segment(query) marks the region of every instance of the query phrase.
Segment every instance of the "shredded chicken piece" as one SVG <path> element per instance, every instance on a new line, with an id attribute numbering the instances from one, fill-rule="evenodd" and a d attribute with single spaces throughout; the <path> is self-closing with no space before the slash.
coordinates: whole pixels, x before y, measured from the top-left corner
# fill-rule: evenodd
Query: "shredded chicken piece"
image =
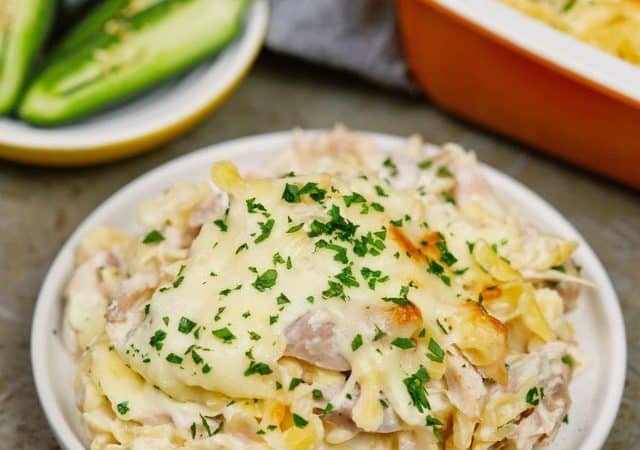
<path id="1" fill-rule="evenodd" d="M 308 362 L 322 368 L 339 371 L 345 371 L 350 370 L 349 362 L 341 355 L 334 337 L 334 331 L 335 325 L 321 314 L 317 313 L 307 313 L 299 318 L 288 327 L 286 331 L 287 346 L 284 355 L 294 357 Z"/>
<path id="2" fill-rule="evenodd" d="M 470 418 L 478 418 L 482 411 L 487 393 L 482 377 L 472 364 L 468 361 L 456 347 L 452 346 L 447 351 L 446 371 L 444 375 L 447 386 L 447 395 L 452 404 Z"/>

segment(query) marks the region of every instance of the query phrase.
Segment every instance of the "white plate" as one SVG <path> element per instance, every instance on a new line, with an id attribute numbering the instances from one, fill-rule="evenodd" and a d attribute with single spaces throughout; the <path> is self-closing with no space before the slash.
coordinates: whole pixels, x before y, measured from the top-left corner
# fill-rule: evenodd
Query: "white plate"
<path id="1" fill-rule="evenodd" d="M 258 168 L 275 153 L 287 146 L 293 136 L 290 131 L 249 137 L 215 145 L 182 157 L 161 166 L 127 185 L 102 204 L 82 223 L 65 244 L 52 265 L 39 294 L 33 321 L 31 343 L 32 364 L 38 395 L 49 422 L 63 448 L 74 450 L 82 449 L 87 440 L 74 402 L 73 383 L 75 363 L 63 347 L 59 333 L 63 308 L 62 292 L 73 270 L 74 249 L 83 235 L 98 225 L 116 226 L 136 231 L 135 212 L 141 200 L 156 195 L 179 180 L 208 179 L 211 162 L 223 159 L 231 159 L 242 169 Z M 573 401 L 569 416 L 570 423 L 562 427 L 550 450 L 591 450 L 599 448 L 604 442 L 616 416 L 624 385 L 626 361 L 626 349 L 624 327 L 618 300 L 604 268 L 589 246 L 569 222 L 541 198 L 516 181 L 492 168 L 485 166 L 484 170 L 491 184 L 501 198 L 519 206 L 532 223 L 542 229 L 579 242 L 580 246 L 575 255 L 576 262 L 583 267 L 583 275 L 597 285 L 597 289 L 585 291 L 580 299 L 578 308 L 570 314 L 582 350 L 589 356 L 588 367 L 575 379 L 570 388 Z M 392 151 L 404 143 L 402 139 L 388 135 L 368 134 L 384 151 Z"/>
<path id="2" fill-rule="evenodd" d="M 211 61 L 202 64 L 181 77 L 168 82 L 138 98 L 79 122 L 62 126 L 47 128 L 35 127 L 11 118 L 0 118 L 0 156 L 16 161 L 57 165 L 86 164 L 108 160 L 139 152 L 173 137 L 206 116 L 230 93 L 247 71 L 257 55 L 265 36 L 268 20 L 268 0 L 254 0 L 246 15 L 244 28 L 236 39 Z"/>

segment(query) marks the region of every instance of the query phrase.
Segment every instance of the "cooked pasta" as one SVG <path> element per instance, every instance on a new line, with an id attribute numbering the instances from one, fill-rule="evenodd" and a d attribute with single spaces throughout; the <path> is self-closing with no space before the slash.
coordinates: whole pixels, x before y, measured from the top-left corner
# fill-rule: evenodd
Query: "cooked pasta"
<path id="1" fill-rule="evenodd" d="M 65 342 L 79 360 L 77 381 L 78 403 L 94 449 L 499 449 L 510 445 L 520 450 L 551 441 L 568 413 L 570 402 L 567 387 L 579 360 L 571 326 L 564 317 L 578 293 L 579 269 L 570 260 L 577 243 L 536 231 L 494 195 L 472 153 L 452 144 L 430 153 L 416 137 L 392 155 L 384 153 L 367 140 L 340 128 L 318 136 L 301 136 L 266 168 L 242 175 L 231 162 L 216 162 L 211 168 L 212 183 L 180 182 L 157 197 L 144 201 L 139 210 L 140 235 L 103 227 L 88 234 L 77 248 L 77 268 L 66 289 Z"/>

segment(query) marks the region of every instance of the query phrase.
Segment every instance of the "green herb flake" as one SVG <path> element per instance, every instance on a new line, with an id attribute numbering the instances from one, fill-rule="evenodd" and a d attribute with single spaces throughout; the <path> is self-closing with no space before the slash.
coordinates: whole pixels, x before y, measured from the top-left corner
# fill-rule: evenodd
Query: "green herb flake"
<path id="1" fill-rule="evenodd" d="M 222 340 L 226 343 L 228 343 L 237 338 L 236 337 L 231 331 L 230 331 L 228 327 L 224 327 L 224 328 L 217 329 L 212 331 L 213 336 L 214 336 Z"/>
<path id="2" fill-rule="evenodd" d="M 323 394 L 321 390 L 317 389 L 313 389 L 312 391 L 312 395 L 313 399 L 318 400 L 322 400 L 323 398 Z"/>
<path id="3" fill-rule="evenodd" d="M 277 297 L 276 301 L 278 305 L 284 305 L 290 303 L 291 303 L 288 297 L 283 293 L 282 293 Z"/>
<path id="4" fill-rule="evenodd" d="M 383 165 L 383 167 L 388 168 L 390 171 L 391 176 L 397 176 L 399 172 L 398 173 L 398 168 L 395 162 L 389 157 L 388 157 L 384 160 Z"/>
<path id="5" fill-rule="evenodd" d="M 284 200 L 289 203 L 300 203 L 300 195 L 299 188 L 294 184 L 286 183 L 286 184 L 281 197 Z"/>
<path id="6" fill-rule="evenodd" d="M 268 214 L 266 208 L 260 203 L 256 202 L 256 198 L 251 198 L 246 200 L 246 204 L 248 213 L 257 213 Z"/>
<path id="7" fill-rule="evenodd" d="M 428 401 L 426 390 L 424 386 L 424 383 L 428 382 L 430 378 L 428 373 L 425 367 L 421 365 L 419 369 L 413 374 L 403 380 L 403 382 L 411 399 L 412 403 L 420 413 L 423 413 L 425 409 L 432 409 Z"/>
<path id="8" fill-rule="evenodd" d="M 254 288 L 261 292 L 263 292 L 268 289 L 269 289 L 275 285 L 277 280 L 277 271 L 273 269 L 268 269 L 263 273 L 257 276 L 256 280 L 251 284 Z"/>
<path id="9" fill-rule="evenodd" d="M 291 379 L 288 390 L 291 391 L 295 390 L 303 381 L 301 378 L 295 378 L 295 377 Z"/>
<path id="10" fill-rule="evenodd" d="M 351 347 L 354 352 L 358 350 L 363 344 L 363 340 L 361 334 L 357 334 L 353 339 L 351 343 Z"/>
<path id="11" fill-rule="evenodd" d="M 427 355 L 428 358 L 433 361 L 439 363 L 443 363 L 444 361 L 445 353 L 438 343 L 432 338 L 431 338 L 428 344 L 428 348 L 430 352 Z"/>
<path id="12" fill-rule="evenodd" d="M 300 224 L 290 227 L 286 232 L 287 233 L 294 233 L 300 230 L 304 225 L 304 223 L 300 223 Z"/>
<path id="13" fill-rule="evenodd" d="M 197 325 L 196 322 L 192 321 L 184 316 L 180 319 L 178 327 L 178 331 L 185 334 L 189 334 L 195 327 Z"/>
<path id="14" fill-rule="evenodd" d="M 205 364 L 202 369 L 202 373 L 205 374 L 209 373 L 211 370 L 211 366 L 207 364 Z"/>
<path id="15" fill-rule="evenodd" d="M 573 368 L 574 362 L 573 363 L 573 358 L 569 355 L 565 355 L 561 357 L 561 362 L 568 366 L 569 368 Z"/>
<path id="16" fill-rule="evenodd" d="M 533 406 L 537 406 L 539 404 L 540 398 L 541 398 L 539 389 L 536 387 L 532 387 L 527 393 L 525 399 L 527 403 Z"/>
<path id="17" fill-rule="evenodd" d="M 293 421 L 295 426 L 299 428 L 304 428 L 308 425 L 308 421 L 299 415 L 295 413 L 293 413 Z"/>
<path id="18" fill-rule="evenodd" d="M 375 185 L 374 188 L 378 196 L 383 197 L 388 197 L 388 195 L 385 191 L 382 186 L 378 185 Z"/>
<path id="19" fill-rule="evenodd" d="M 444 166 L 439 166 L 436 173 L 438 177 L 446 177 L 453 178 L 454 176 L 453 174 L 448 167 L 443 165 Z"/>
<path id="20" fill-rule="evenodd" d="M 119 403 L 116 405 L 117 410 L 120 415 L 125 415 L 127 414 L 129 410 L 128 401 L 124 401 Z"/>
<path id="21" fill-rule="evenodd" d="M 272 373 L 272 370 L 267 363 L 251 361 L 248 367 L 244 372 L 244 376 L 249 376 L 257 374 L 262 375 L 267 375 Z"/>
<path id="22" fill-rule="evenodd" d="M 159 231 L 154 229 L 146 235 L 142 241 L 143 244 L 148 244 L 157 243 L 165 240 L 165 238 L 163 234 Z"/>
<path id="23" fill-rule="evenodd" d="M 167 334 L 165 331 L 161 330 L 156 330 L 153 336 L 152 335 L 149 341 L 149 345 L 159 351 L 163 349 L 164 339 L 166 338 Z"/>
<path id="24" fill-rule="evenodd" d="M 218 219 L 213 222 L 220 230 L 220 231 L 225 232 L 228 230 L 228 227 L 225 221 L 221 219 Z"/>
<path id="25" fill-rule="evenodd" d="M 269 219 L 267 222 L 263 223 L 264 222 L 259 222 L 258 224 L 260 228 L 261 233 L 253 242 L 257 244 L 262 242 L 267 239 L 270 235 L 272 231 L 273 227 L 275 223 L 274 219 Z"/>
<path id="26" fill-rule="evenodd" d="M 348 207 L 355 203 L 366 203 L 366 201 L 365 197 L 360 194 L 356 192 L 352 192 L 352 194 L 343 196 L 344 204 Z"/>
<path id="27" fill-rule="evenodd" d="M 399 337 L 394 339 L 391 343 L 393 345 L 399 348 L 404 349 L 408 349 L 416 347 L 415 343 L 412 339 L 408 338 Z"/>
<path id="28" fill-rule="evenodd" d="M 432 166 L 433 162 L 431 160 L 427 159 L 424 160 L 418 163 L 418 168 L 423 170 L 427 170 L 428 169 Z"/>
<path id="29" fill-rule="evenodd" d="M 378 327 L 380 326 L 376 325 L 376 331 L 375 335 L 373 339 L 374 342 L 379 340 L 383 338 L 388 334 L 380 328 Z"/>
<path id="30" fill-rule="evenodd" d="M 181 364 L 183 360 L 184 359 L 180 356 L 174 353 L 169 353 L 166 358 L 167 361 L 173 364 Z"/>

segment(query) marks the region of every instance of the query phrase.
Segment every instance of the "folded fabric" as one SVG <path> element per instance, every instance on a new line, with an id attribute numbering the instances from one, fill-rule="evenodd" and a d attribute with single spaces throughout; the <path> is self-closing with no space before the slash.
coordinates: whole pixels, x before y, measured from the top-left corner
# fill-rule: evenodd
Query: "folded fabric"
<path id="1" fill-rule="evenodd" d="M 350 71 L 375 82 L 397 89 L 414 92 L 418 90 L 411 80 L 404 60 L 399 38 L 393 1 L 389 0 L 271 0 L 271 17 L 266 46 L 274 51 L 292 55 L 312 62 Z"/>

